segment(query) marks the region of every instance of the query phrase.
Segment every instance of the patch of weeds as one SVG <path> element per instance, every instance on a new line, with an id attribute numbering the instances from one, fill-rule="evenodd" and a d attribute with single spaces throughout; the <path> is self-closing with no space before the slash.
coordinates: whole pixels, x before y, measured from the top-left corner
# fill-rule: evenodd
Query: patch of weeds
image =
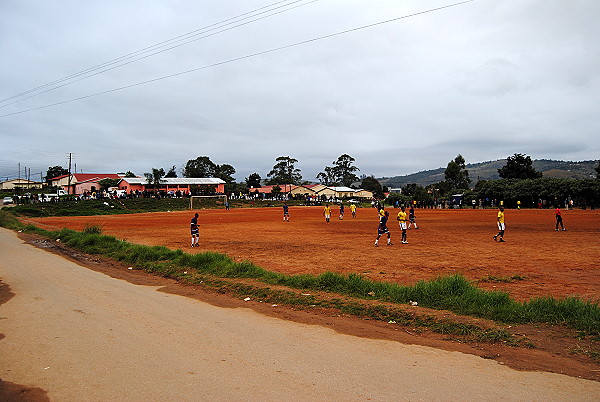
<path id="1" fill-rule="evenodd" d="M 600 362 L 600 350 L 595 349 L 591 346 L 583 346 L 578 344 L 574 347 L 570 349 L 569 348 L 569 353 L 573 355 L 585 355 L 597 362 Z"/>
<path id="2" fill-rule="evenodd" d="M 82 232 L 85 234 L 94 234 L 98 235 L 102 234 L 102 227 L 99 225 L 90 224 L 86 224 L 84 227 Z"/>
<path id="3" fill-rule="evenodd" d="M 525 280 L 526 278 L 525 276 L 517 275 L 513 275 L 509 277 L 500 277 L 491 275 L 487 275 L 480 280 L 480 282 L 487 283 L 512 283 Z"/>

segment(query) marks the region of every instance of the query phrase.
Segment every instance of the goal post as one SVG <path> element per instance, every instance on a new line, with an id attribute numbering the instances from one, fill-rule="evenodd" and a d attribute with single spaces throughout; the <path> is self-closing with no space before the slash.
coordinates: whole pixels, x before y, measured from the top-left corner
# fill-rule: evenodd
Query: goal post
<path id="1" fill-rule="evenodd" d="M 221 194 L 219 195 L 212 195 L 192 196 L 190 198 L 190 210 L 192 210 L 194 206 L 194 200 L 209 199 L 215 199 L 220 200 L 218 199 L 223 199 L 224 204 L 228 201 L 227 195 Z M 196 201 L 196 206 L 197 204 L 201 201 Z"/>

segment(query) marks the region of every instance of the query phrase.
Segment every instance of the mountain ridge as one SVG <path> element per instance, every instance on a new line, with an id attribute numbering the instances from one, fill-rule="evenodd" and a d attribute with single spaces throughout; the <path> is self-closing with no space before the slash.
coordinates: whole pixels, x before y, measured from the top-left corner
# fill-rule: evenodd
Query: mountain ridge
<path id="1" fill-rule="evenodd" d="M 538 171 L 542 172 L 543 177 L 577 179 L 587 179 L 596 177 L 595 168 L 599 161 L 593 160 L 576 162 L 545 159 L 532 160 L 532 166 Z M 440 168 L 422 171 L 406 175 L 377 178 L 378 181 L 389 188 L 398 188 L 413 183 L 423 186 L 443 181 L 446 168 L 440 166 Z M 499 179 L 498 169 L 502 168 L 506 163 L 506 158 L 493 161 L 487 161 L 467 164 L 466 169 L 468 170 L 472 185 L 476 184 L 479 180 Z"/>

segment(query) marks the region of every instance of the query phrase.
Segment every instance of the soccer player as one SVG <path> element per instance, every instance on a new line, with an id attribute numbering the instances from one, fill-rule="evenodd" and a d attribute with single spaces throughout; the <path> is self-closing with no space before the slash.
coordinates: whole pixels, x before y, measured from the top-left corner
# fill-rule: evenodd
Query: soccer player
<path id="1" fill-rule="evenodd" d="M 283 221 L 289 222 L 289 206 L 284 201 L 283 208 Z"/>
<path id="2" fill-rule="evenodd" d="M 560 208 L 557 206 L 555 210 L 556 224 L 556 226 L 555 230 L 558 231 L 559 231 L 559 224 L 564 232 L 566 229 L 564 228 L 563 221 Z"/>
<path id="3" fill-rule="evenodd" d="M 407 214 L 404 206 L 402 206 L 400 211 L 397 216 L 397 220 L 399 223 L 400 229 L 402 230 L 401 239 L 401 243 L 404 244 L 408 244 L 407 239 Z"/>
<path id="4" fill-rule="evenodd" d="M 194 217 L 191 220 L 191 247 L 199 247 L 199 246 L 198 242 L 199 238 L 198 213 L 195 213 Z"/>
<path id="5" fill-rule="evenodd" d="M 415 229 L 418 229 L 418 227 L 416 223 L 416 220 L 414 208 L 411 204 L 411 206 L 409 210 L 409 221 L 408 228 L 410 228 L 413 224 Z"/>
<path id="6" fill-rule="evenodd" d="M 342 202 L 340 205 L 340 211 L 339 220 L 343 220 L 345 207 L 344 206 Z"/>
<path id="7" fill-rule="evenodd" d="M 493 237 L 495 241 L 496 241 L 498 237 L 500 238 L 499 242 L 506 242 L 503 238 L 505 230 L 505 221 L 504 212 L 504 208 L 502 205 L 499 207 L 499 211 L 497 215 L 497 223 L 499 231 L 498 234 Z"/>
<path id="8" fill-rule="evenodd" d="M 355 218 L 356 218 L 356 206 L 355 204 L 351 204 L 350 209 L 351 209 L 352 217 Z"/>
<path id="9" fill-rule="evenodd" d="M 387 234 L 387 246 L 392 245 L 391 240 L 391 236 L 389 231 L 387 227 L 387 223 L 389 216 L 389 212 L 385 211 L 383 215 L 384 216 L 380 216 L 378 228 L 378 234 L 375 243 L 375 247 L 378 247 L 378 243 L 379 239 L 383 234 Z"/>
<path id="10" fill-rule="evenodd" d="M 323 214 L 326 220 L 326 223 L 329 224 L 330 222 L 331 213 L 331 209 L 329 206 L 329 204 L 326 204 L 324 209 Z"/>

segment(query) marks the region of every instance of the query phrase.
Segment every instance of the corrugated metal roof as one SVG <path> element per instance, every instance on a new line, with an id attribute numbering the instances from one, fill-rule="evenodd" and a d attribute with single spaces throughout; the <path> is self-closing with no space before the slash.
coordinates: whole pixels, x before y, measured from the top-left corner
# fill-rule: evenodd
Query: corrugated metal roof
<path id="1" fill-rule="evenodd" d="M 328 187 L 331 189 L 337 192 L 356 192 L 356 190 L 348 187 L 340 186 L 338 187 Z"/>

